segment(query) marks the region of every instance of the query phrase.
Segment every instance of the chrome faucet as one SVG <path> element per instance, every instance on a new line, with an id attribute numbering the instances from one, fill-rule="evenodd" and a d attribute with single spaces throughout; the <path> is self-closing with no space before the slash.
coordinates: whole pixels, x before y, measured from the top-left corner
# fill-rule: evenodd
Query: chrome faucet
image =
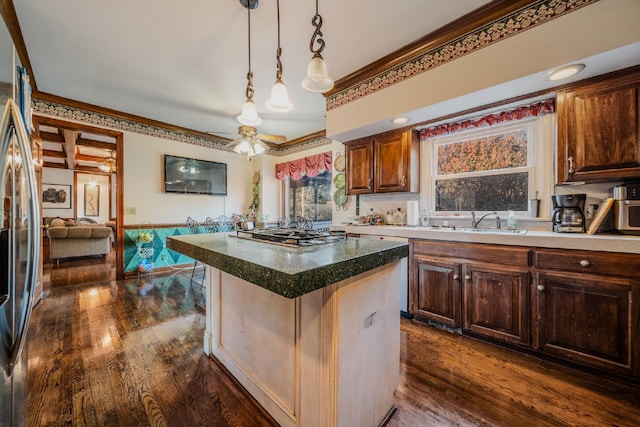
<path id="1" fill-rule="evenodd" d="M 482 220 L 489 215 L 493 215 L 492 214 L 496 215 L 496 228 L 499 229 L 501 228 L 501 224 L 500 217 L 498 216 L 496 211 L 486 213 L 478 219 L 476 221 L 476 217 L 475 212 L 471 211 L 472 221 L 471 229 L 477 229 Z"/>

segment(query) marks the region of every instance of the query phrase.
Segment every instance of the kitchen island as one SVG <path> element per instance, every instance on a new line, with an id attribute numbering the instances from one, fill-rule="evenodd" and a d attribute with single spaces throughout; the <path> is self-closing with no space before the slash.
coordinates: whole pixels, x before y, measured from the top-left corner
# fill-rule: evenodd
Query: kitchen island
<path id="1" fill-rule="evenodd" d="M 402 269 L 400 260 L 408 255 L 408 244 L 399 242 L 351 239 L 308 247 L 288 247 L 237 238 L 224 233 L 167 237 L 167 247 L 206 264 L 206 322 L 203 352 L 217 358 L 281 426 L 377 426 L 393 414 L 393 393 L 399 382 L 400 328 L 398 283 L 407 272 Z"/>

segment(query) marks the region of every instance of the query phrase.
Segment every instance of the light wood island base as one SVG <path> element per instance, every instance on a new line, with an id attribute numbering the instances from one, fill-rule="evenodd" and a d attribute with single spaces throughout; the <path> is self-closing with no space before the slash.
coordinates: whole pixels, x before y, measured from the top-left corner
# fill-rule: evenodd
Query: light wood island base
<path id="1" fill-rule="evenodd" d="M 292 299 L 288 299 L 213 267 L 207 266 L 207 313 L 203 352 L 217 358 L 275 419 L 281 426 L 326 426 L 361 427 L 378 426 L 393 409 L 393 394 L 399 382 L 400 327 L 398 282 L 403 274 L 399 260 Z"/>

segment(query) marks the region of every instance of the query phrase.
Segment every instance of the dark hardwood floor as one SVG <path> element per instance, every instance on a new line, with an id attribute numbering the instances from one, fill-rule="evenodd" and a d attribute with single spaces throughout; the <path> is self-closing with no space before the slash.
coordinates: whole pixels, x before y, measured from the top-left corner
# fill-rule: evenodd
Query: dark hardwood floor
<path id="1" fill-rule="evenodd" d="M 45 263 L 45 289 L 43 299 L 34 309 L 29 330 L 29 386 L 28 409 L 30 426 L 269 426 L 275 424 L 220 365 L 202 353 L 204 314 L 201 289 L 190 284 L 190 270 L 177 271 L 116 282 L 113 266 L 99 258 L 61 262 L 59 269 Z M 396 392 L 397 411 L 388 426 L 640 426 L 640 385 L 568 367 L 432 328 L 404 318 L 401 323 L 401 383 Z"/>

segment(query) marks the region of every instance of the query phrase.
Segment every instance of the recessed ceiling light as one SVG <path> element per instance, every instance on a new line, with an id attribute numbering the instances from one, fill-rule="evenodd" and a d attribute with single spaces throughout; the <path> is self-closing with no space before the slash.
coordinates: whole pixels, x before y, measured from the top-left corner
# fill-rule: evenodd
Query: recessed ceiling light
<path id="1" fill-rule="evenodd" d="M 570 65 L 564 66 L 554 70 L 549 74 L 548 79 L 554 81 L 565 79 L 575 75 L 580 72 L 585 68 L 585 64 L 572 64 Z"/>
<path id="2" fill-rule="evenodd" d="M 408 118 L 406 117 L 398 117 L 396 118 L 395 118 L 391 121 L 395 124 L 403 124 L 407 122 L 408 120 Z"/>

